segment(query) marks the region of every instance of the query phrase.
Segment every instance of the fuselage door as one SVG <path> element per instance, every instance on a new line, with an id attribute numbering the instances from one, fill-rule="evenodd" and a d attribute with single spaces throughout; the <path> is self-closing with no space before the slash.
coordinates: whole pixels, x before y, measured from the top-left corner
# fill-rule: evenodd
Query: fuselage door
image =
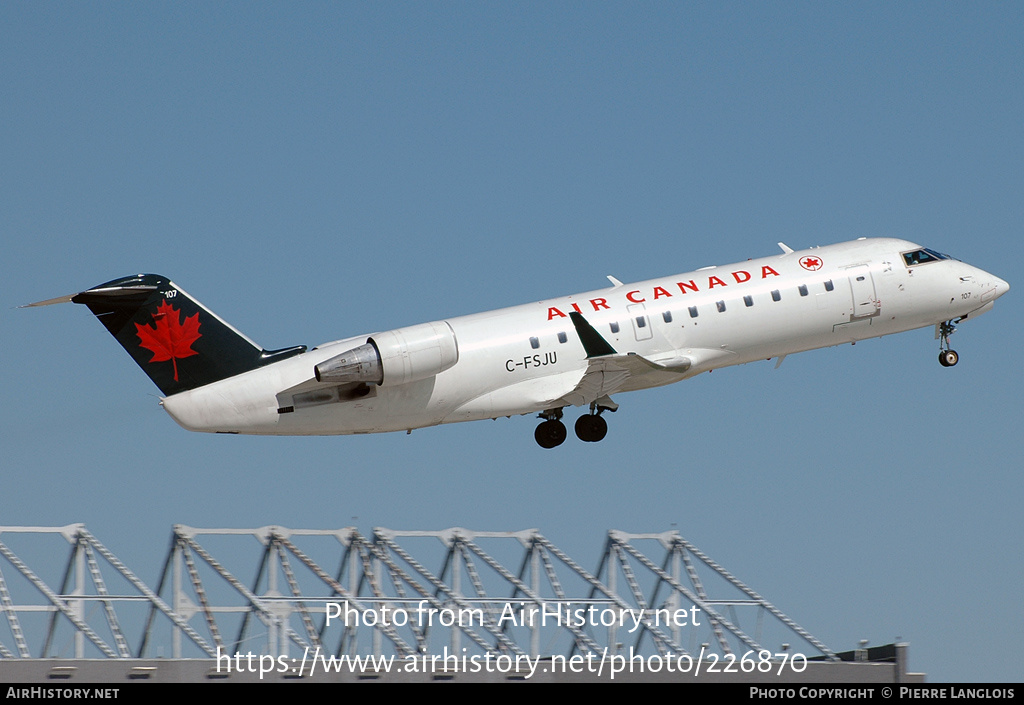
<path id="1" fill-rule="evenodd" d="M 880 314 L 880 302 L 877 297 L 875 286 L 871 272 L 867 265 L 860 265 L 847 269 L 851 288 L 853 303 L 853 311 L 850 319 L 857 319 L 875 316 Z"/>
<path id="2" fill-rule="evenodd" d="M 650 321 L 643 303 L 628 305 L 627 310 L 630 316 L 637 341 L 650 340 L 653 334 L 651 328 Z"/>

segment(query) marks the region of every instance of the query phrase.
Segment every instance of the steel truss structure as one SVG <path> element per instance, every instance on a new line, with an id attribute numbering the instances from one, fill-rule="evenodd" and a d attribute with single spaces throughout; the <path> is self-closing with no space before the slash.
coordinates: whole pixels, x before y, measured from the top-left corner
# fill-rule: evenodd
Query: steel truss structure
<path id="1" fill-rule="evenodd" d="M 834 652 L 674 531 L 649 534 L 609 531 L 595 571 L 591 573 L 536 530 L 491 532 L 452 528 L 442 531 L 398 531 L 377 527 L 368 538 L 352 527 L 333 530 L 299 530 L 276 526 L 248 529 L 199 529 L 176 524 L 155 588 L 149 587 L 80 523 L 61 527 L 0 527 L 0 658 L 205 658 L 253 654 L 284 656 L 363 654 L 407 656 L 417 654 L 565 656 L 618 653 L 729 659 L 787 652 L 809 658 L 836 660 Z M 61 570 L 49 545 L 33 568 L 23 557 L 55 541 L 69 547 Z"/>

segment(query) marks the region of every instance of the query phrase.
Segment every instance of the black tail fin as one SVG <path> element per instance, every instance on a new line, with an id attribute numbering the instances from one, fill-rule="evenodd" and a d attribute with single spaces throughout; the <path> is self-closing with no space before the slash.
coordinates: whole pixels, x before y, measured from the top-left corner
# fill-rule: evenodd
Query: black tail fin
<path id="1" fill-rule="evenodd" d="M 165 277 L 152 274 L 140 274 L 111 281 L 65 299 L 87 306 L 166 396 L 198 387 L 278 361 L 305 351 L 305 345 L 273 351 L 264 350 L 211 312 Z"/>

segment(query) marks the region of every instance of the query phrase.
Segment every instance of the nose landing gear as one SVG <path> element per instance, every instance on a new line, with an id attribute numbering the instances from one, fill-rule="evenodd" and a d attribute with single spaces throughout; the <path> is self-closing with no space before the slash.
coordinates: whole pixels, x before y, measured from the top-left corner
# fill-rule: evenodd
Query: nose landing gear
<path id="1" fill-rule="evenodd" d="M 958 353 L 950 348 L 949 338 L 956 330 L 955 321 L 947 321 L 937 325 L 940 346 L 939 361 L 942 366 L 947 367 L 951 367 L 956 365 L 959 358 Z"/>

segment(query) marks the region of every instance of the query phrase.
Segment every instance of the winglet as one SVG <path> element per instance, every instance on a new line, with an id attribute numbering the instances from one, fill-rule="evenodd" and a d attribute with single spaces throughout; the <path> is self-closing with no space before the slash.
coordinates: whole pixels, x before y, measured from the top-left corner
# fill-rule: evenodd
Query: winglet
<path id="1" fill-rule="evenodd" d="M 598 357 L 617 354 L 614 349 L 593 327 L 580 313 L 573 311 L 569 315 L 583 345 L 588 358 Z"/>

